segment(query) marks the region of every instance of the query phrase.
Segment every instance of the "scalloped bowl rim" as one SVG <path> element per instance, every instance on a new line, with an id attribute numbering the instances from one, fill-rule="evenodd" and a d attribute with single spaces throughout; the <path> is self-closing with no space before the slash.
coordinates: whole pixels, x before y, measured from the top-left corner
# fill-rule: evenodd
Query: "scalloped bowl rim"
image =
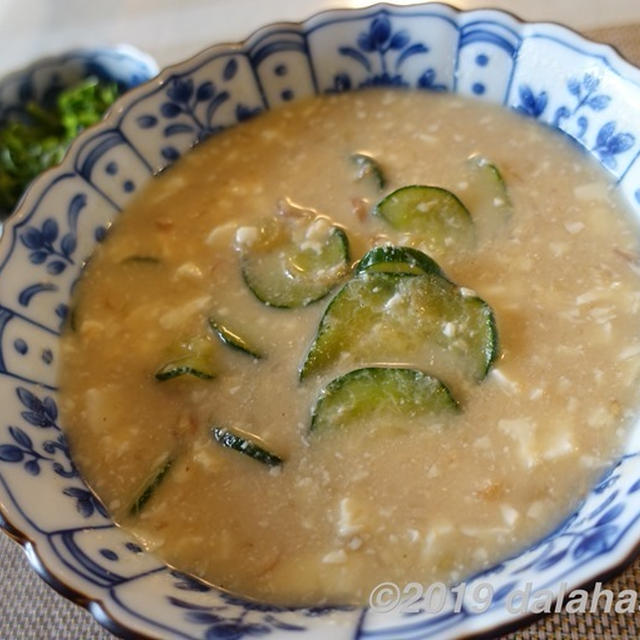
<path id="1" fill-rule="evenodd" d="M 222 42 L 207 47 L 190 57 L 162 68 L 157 75 L 129 90 L 114 103 L 101 122 L 88 128 L 73 141 L 60 164 L 43 172 L 28 187 L 11 215 L 0 227 L 0 264 L 4 261 L 11 249 L 10 237 L 18 225 L 35 210 L 45 190 L 55 178 L 74 171 L 74 159 L 85 142 L 98 133 L 105 132 L 118 123 L 129 107 L 145 96 L 151 89 L 162 87 L 187 68 L 191 70 L 207 61 L 216 53 L 232 51 L 243 53 L 254 43 L 277 28 L 288 28 L 298 31 L 320 24 L 327 18 L 338 14 L 348 16 L 373 14 L 382 9 L 407 11 L 432 7 L 444 10 L 454 19 L 460 16 L 481 15 L 499 18 L 524 37 L 532 30 L 543 30 L 548 33 L 554 33 L 560 38 L 577 41 L 593 55 L 602 59 L 615 73 L 640 86 L 640 69 L 628 61 L 611 45 L 593 41 L 567 26 L 550 21 L 538 22 L 525 21 L 508 11 L 492 8 L 458 9 L 444 2 L 429 2 L 405 5 L 382 2 L 363 7 L 345 8 L 328 8 L 299 21 L 276 21 L 257 28 L 245 39 L 233 42 Z M 102 599 L 89 596 L 70 584 L 62 581 L 47 565 L 47 553 L 43 553 L 28 532 L 13 525 L 7 511 L 0 502 L 0 529 L 22 546 L 32 568 L 51 586 L 62 595 L 88 610 L 100 624 L 111 631 L 124 637 L 152 638 L 131 629 L 109 613 Z M 610 550 L 600 569 L 572 580 L 572 589 L 614 576 L 640 553 L 640 528 L 639 535 Z M 150 62 L 151 68 L 155 64 L 152 58 L 129 44 L 111 46 L 78 48 L 65 53 L 43 57 L 23 68 L 5 75 L 0 82 L 12 80 L 47 63 L 53 63 L 70 54 L 103 50 L 120 50 L 132 52 Z M 523 626 L 546 614 L 524 613 L 508 620 L 481 626 L 457 637 L 465 638 L 494 636 Z M 525 548 L 509 557 L 521 556 Z M 357 626 L 355 638 L 361 629 Z"/>

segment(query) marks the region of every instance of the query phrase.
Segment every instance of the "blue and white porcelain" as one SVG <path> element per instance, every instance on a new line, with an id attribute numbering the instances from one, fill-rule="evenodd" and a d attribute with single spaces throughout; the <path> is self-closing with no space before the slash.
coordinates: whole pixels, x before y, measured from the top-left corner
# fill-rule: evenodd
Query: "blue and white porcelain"
<path id="1" fill-rule="evenodd" d="M 157 64 L 150 56 L 129 45 L 120 45 L 113 47 L 106 47 L 86 49 L 75 49 L 56 56 L 51 56 L 37 60 L 28 66 L 4 77 L 0 81 L 0 124 L 13 114 L 20 114 L 28 102 L 34 101 L 46 107 L 52 106 L 58 93 L 63 89 L 72 86 L 87 77 L 93 76 L 105 81 L 116 83 L 120 91 L 125 91 L 137 86 L 155 76 L 158 72 Z M 0 225 L 6 212 L 0 210 Z"/>
<path id="2" fill-rule="evenodd" d="M 103 122 L 79 137 L 61 165 L 36 180 L 7 224 L 0 245 L 0 515 L 4 528 L 23 545 L 34 567 L 51 584 L 90 609 L 100 622 L 121 635 L 202 640 L 269 637 L 280 640 L 459 638 L 517 623 L 525 614 L 508 612 L 505 602 L 510 593 L 530 582 L 533 590 L 580 586 L 625 564 L 640 542 L 640 422 L 634 426 L 626 451 L 565 523 L 528 549 L 469 580 L 489 582 L 495 594 L 488 610 L 478 614 L 467 601 L 458 613 L 395 615 L 354 608 L 283 609 L 236 598 L 164 565 L 113 524 L 99 500 L 87 489 L 70 459 L 58 413 L 56 379 L 60 332 L 74 284 L 85 262 L 117 216 L 142 186 L 201 140 L 262 111 L 303 96 L 378 86 L 454 92 L 503 105 L 565 132 L 605 167 L 640 217 L 640 71 L 622 60 L 610 47 L 590 42 L 558 25 L 522 23 L 508 14 L 488 10 L 459 12 L 441 3 L 399 7 L 388 5 L 321 13 L 300 24 L 275 24 L 262 29 L 242 44 L 215 46 L 124 95 Z"/>

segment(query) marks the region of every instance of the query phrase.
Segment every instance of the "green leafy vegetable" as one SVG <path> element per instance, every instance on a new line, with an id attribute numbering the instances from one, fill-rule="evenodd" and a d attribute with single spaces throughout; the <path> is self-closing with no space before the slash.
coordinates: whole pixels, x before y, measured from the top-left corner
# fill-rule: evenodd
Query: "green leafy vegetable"
<path id="1" fill-rule="evenodd" d="M 118 96 L 118 88 L 114 83 L 104 84 L 94 77 L 89 77 L 80 83 L 60 92 L 54 107 L 49 110 L 33 101 L 28 103 L 22 112 L 13 116 L 0 126 L 0 215 L 10 213 L 30 181 L 43 171 L 61 161 L 71 141 L 84 129 L 99 121 L 106 110 Z"/>

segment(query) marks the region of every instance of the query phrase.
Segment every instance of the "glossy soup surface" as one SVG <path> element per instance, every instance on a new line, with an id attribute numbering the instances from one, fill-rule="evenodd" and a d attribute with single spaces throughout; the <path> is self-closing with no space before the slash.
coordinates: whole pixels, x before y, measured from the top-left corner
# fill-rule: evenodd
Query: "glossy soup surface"
<path id="1" fill-rule="evenodd" d="M 554 527 L 580 499 L 622 445 L 635 407 L 640 367 L 638 233 L 602 171 L 562 137 L 514 113 L 451 96 L 374 90 L 299 102 L 264 115 L 208 140 L 149 185 L 119 218 L 87 268 L 73 301 L 73 319 L 64 336 L 61 375 L 63 417 L 76 464 L 117 520 L 170 563 L 236 592 L 280 604 L 364 603 L 372 587 L 383 581 L 455 581 L 516 551 Z M 453 191 L 464 203 L 469 186 L 469 156 L 480 152 L 501 170 L 514 211 L 498 230 L 483 234 L 477 210 L 478 242 L 467 248 L 454 245 L 434 257 L 452 281 L 476 292 L 494 309 L 501 354 L 482 383 L 462 375 L 454 368 L 421 361 L 389 362 L 384 335 L 362 355 L 346 352 L 335 365 L 300 382 L 298 372 L 328 302 L 348 276 L 326 298 L 299 309 L 276 309 L 259 302 L 243 281 L 236 239 L 268 217 L 300 207 L 326 216 L 346 230 L 354 262 L 373 246 L 387 243 L 424 247 L 424 239 L 394 228 L 369 210 L 383 195 L 408 184 L 436 185 Z M 309 432 L 311 411 L 322 388 L 338 374 L 380 362 L 418 368 L 443 379 L 462 408 L 460 413 L 406 421 L 380 413 L 343 429 Z M 215 378 L 208 380 L 185 376 L 161 382 L 153 375 L 170 360 L 177 346 L 196 337 L 206 341 Z M 272 467 L 216 442 L 210 434 L 213 426 L 236 428 L 259 437 L 285 464 Z M 257 360 L 220 342 L 207 325 L 207 318 L 216 317 L 258 347 L 264 358 Z M 360 150 L 377 158 L 389 183 L 381 191 L 369 175 L 359 180 L 350 156 Z M 131 507 L 167 459 L 173 462 L 140 510 Z"/>

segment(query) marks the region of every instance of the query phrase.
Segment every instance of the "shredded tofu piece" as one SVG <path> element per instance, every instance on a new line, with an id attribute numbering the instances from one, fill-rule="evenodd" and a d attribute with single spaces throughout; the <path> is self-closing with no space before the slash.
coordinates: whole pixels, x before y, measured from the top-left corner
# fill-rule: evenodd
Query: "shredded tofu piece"
<path id="1" fill-rule="evenodd" d="M 205 244 L 209 246 L 215 245 L 218 241 L 222 241 L 226 235 L 231 233 L 236 228 L 237 224 L 231 222 L 223 225 L 217 226 L 212 229 L 208 235 L 205 240 Z"/>
<path id="2" fill-rule="evenodd" d="M 364 510 L 361 504 L 360 506 L 355 499 L 350 497 L 344 497 L 339 504 L 339 514 L 337 526 L 337 533 L 340 538 L 348 538 L 361 531 L 364 527 Z"/>
<path id="3" fill-rule="evenodd" d="M 308 226 L 305 234 L 305 238 L 313 242 L 322 243 L 327 241 L 332 229 L 332 225 L 326 218 L 318 217 Z"/>
<path id="4" fill-rule="evenodd" d="M 162 315 L 159 319 L 159 325 L 165 329 L 175 329 L 182 325 L 185 321 L 198 312 L 210 305 L 211 301 L 211 295 L 199 297 L 194 299 L 180 307 L 171 310 Z"/>
<path id="5" fill-rule="evenodd" d="M 342 564 L 347 561 L 347 557 L 346 552 L 342 549 L 328 552 L 322 559 L 322 562 L 326 564 Z"/>
<path id="6" fill-rule="evenodd" d="M 579 221 L 573 222 L 568 222 L 564 224 L 565 229 L 571 234 L 574 235 L 580 233 L 585 227 L 584 223 Z"/>
<path id="7" fill-rule="evenodd" d="M 249 247 L 253 245 L 258 240 L 259 236 L 259 232 L 257 227 L 248 227 L 239 227 L 236 231 L 235 237 L 235 241 L 238 246 L 245 247 Z"/>
<path id="8" fill-rule="evenodd" d="M 172 279 L 175 281 L 179 279 L 187 278 L 194 279 L 199 279 L 203 277 L 202 271 L 195 263 L 191 262 L 186 262 L 179 266 L 176 270 L 174 274 Z"/>
<path id="9" fill-rule="evenodd" d="M 514 508 L 510 505 L 506 503 L 500 504 L 500 508 L 505 524 L 511 528 L 513 528 L 520 516 L 519 511 Z"/>
<path id="10" fill-rule="evenodd" d="M 492 377 L 494 378 L 504 392 L 505 391 L 508 395 L 514 395 L 520 391 L 520 385 L 516 382 L 505 375 L 499 368 L 494 367 L 491 372 Z"/>
<path id="11" fill-rule="evenodd" d="M 514 419 L 501 419 L 498 423 L 498 427 L 518 443 L 518 453 L 525 468 L 530 469 L 538 464 L 538 456 L 534 446 L 534 440 L 536 425 L 529 417 Z"/>
<path id="12" fill-rule="evenodd" d="M 552 431 L 545 444 L 546 445 L 542 457 L 547 460 L 556 458 L 568 455 L 574 451 L 575 446 L 573 440 L 572 430 L 569 427 L 560 425 Z"/>
<path id="13" fill-rule="evenodd" d="M 618 360 L 625 360 L 630 359 L 636 357 L 640 354 L 640 343 L 634 344 L 627 347 L 622 350 L 618 355 Z"/>

